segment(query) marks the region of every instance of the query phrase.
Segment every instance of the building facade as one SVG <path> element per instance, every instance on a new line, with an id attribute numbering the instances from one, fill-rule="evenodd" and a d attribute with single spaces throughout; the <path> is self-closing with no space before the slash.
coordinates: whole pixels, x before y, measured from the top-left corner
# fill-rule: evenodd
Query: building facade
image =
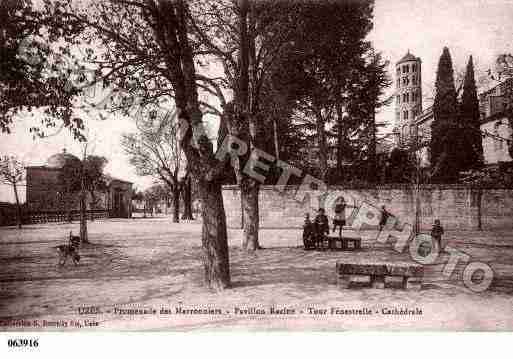
<path id="1" fill-rule="evenodd" d="M 396 104 L 395 123 L 396 142 L 399 147 L 410 135 L 410 128 L 413 121 L 422 111 L 422 86 L 421 69 L 422 63 L 421 59 L 415 56 L 409 52 L 396 64 L 396 85 L 395 106 Z"/>
<path id="2" fill-rule="evenodd" d="M 509 162 L 513 160 L 509 151 L 508 139 L 512 139 L 513 132 L 507 117 L 500 113 L 483 119 L 481 126 L 481 131 L 485 134 L 482 141 L 484 160 L 485 165 L 494 165 L 503 162 Z"/>
<path id="3" fill-rule="evenodd" d="M 64 211 L 77 210 L 80 208 L 79 197 L 79 193 L 75 192 L 70 193 L 63 188 L 60 179 L 61 171 L 67 161 L 79 159 L 65 151 L 51 156 L 43 166 L 32 166 L 26 167 L 26 181 L 27 185 L 26 194 L 26 200 L 27 206 L 30 211 Z M 106 175 L 105 180 L 107 184 L 107 190 L 104 192 L 87 193 L 86 204 L 88 210 L 104 210 L 108 211 L 110 217 L 125 218 L 131 217 L 132 211 L 131 205 L 132 191 L 132 183 Z"/>
<path id="4" fill-rule="evenodd" d="M 434 119 L 433 106 L 422 110 L 421 69 L 421 60 L 408 52 L 396 65 L 396 114 L 394 131 L 396 147 L 415 148 L 420 160 L 421 167 L 429 167 L 430 161 L 429 146 L 431 138 L 431 127 Z M 509 162 L 513 160 L 509 151 L 508 141 L 512 140 L 513 130 L 504 112 L 513 95 L 513 78 L 509 78 L 486 91 L 479 93 L 479 99 L 483 153 L 484 165 L 494 165 L 504 162 Z M 412 98 L 412 93 L 418 93 L 418 98 L 415 94 Z"/>

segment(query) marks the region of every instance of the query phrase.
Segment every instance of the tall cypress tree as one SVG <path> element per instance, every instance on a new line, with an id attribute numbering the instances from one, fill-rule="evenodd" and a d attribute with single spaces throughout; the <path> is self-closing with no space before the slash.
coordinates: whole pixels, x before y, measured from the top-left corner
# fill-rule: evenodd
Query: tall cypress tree
<path id="1" fill-rule="evenodd" d="M 467 66 L 464 82 L 462 100 L 460 110 L 460 125 L 462 129 L 460 136 L 461 138 L 460 167 L 462 170 L 466 170 L 478 167 L 482 164 L 482 158 L 483 154 L 482 141 L 480 129 L 480 120 L 479 103 L 474 74 L 473 58 L 470 56 Z"/>
<path id="2" fill-rule="evenodd" d="M 436 93 L 433 108 L 434 119 L 431 126 L 432 132 L 430 147 L 431 159 L 431 181 L 437 183 L 449 183 L 457 180 L 459 170 L 458 165 L 459 158 L 458 153 L 459 152 L 457 143 L 454 139 L 458 138 L 458 109 L 457 96 L 454 81 L 454 74 L 452 60 L 448 48 L 444 47 L 443 52 L 439 61 L 435 86 Z"/>

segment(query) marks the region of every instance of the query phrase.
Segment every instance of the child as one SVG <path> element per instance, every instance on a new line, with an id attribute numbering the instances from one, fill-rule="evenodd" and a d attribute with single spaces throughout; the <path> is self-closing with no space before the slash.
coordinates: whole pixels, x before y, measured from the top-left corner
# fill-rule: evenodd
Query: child
<path id="1" fill-rule="evenodd" d="M 386 226 L 388 219 L 391 215 L 386 209 L 385 205 L 383 205 L 382 208 L 381 213 L 381 217 L 380 221 L 379 226 L 380 231 L 382 231 L 385 226 Z"/>
<path id="2" fill-rule="evenodd" d="M 329 234 L 329 222 L 327 217 L 323 208 L 319 208 L 317 216 L 315 218 L 314 223 L 316 231 L 317 234 L 320 235 Z"/>
<path id="3" fill-rule="evenodd" d="M 439 219 L 435 219 L 434 224 L 431 231 L 431 235 L 437 242 L 441 253 L 442 250 L 443 252 L 442 243 L 442 236 L 444 233 L 443 227 L 442 227 Z"/>
<path id="4" fill-rule="evenodd" d="M 309 213 L 306 213 L 303 228 L 303 238 L 304 248 L 308 250 L 311 246 L 313 230 L 312 229 L 312 223 L 309 216 Z"/>
<path id="5" fill-rule="evenodd" d="M 335 214 L 333 222 L 333 232 L 335 232 L 337 227 L 339 228 L 339 237 L 341 237 L 342 230 L 343 226 L 345 226 L 346 223 L 345 218 L 345 209 L 346 205 L 344 200 L 342 197 L 335 206 Z"/>

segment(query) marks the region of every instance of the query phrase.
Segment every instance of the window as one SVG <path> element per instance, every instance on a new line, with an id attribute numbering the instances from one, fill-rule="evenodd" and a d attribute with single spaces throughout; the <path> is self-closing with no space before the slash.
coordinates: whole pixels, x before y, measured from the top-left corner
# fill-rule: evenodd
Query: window
<path id="1" fill-rule="evenodd" d="M 404 77 L 403 80 L 403 85 L 405 85 L 405 86 L 409 85 L 409 79 L 408 77 Z"/>
<path id="2" fill-rule="evenodd" d="M 405 141 L 408 135 L 408 125 L 404 125 L 402 129 L 402 136 Z"/>
<path id="3" fill-rule="evenodd" d="M 403 73 L 409 73 L 409 65 L 404 65 L 403 68 Z"/>
<path id="4" fill-rule="evenodd" d="M 417 84 L 417 79 L 416 75 L 413 75 L 412 78 L 412 84 L 415 85 Z"/>
<path id="5" fill-rule="evenodd" d="M 412 72 L 416 72 L 417 70 L 417 68 L 416 64 L 412 64 Z"/>
<path id="6" fill-rule="evenodd" d="M 404 111 L 403 112 L 403 118 L 404 120 L 408 120 L 408 111 L 406 110 Z"/>
<path id="7" fill-rule="evenodd" d="M 500 139 L 500 134 L 499 129 L 502 124 L 499 120 L 494 126 L 494 137 L 495 135 L 494 142 L 494 147 L 495 151 L 503 150 L 503 142 L 501 138 Z"/>
<path id="8" fill-rule="evenodd" d="M 411 117 L 413 120 L 416 116 L 416 110 L 412 110 L 411 113 Z"/>
<path id="9" fill-rule="evenodd" d="M 397 88 L 400 88 L 401 83 L 399 78 L 398 80 L 397 78 Z"/>
<path id="10" fill-rule="evenodd" d="M 400 103 L 401 98 L 399 94 L 398 96 L 397 94 L 396 99 L 397 104 L 401 104 Z"/>

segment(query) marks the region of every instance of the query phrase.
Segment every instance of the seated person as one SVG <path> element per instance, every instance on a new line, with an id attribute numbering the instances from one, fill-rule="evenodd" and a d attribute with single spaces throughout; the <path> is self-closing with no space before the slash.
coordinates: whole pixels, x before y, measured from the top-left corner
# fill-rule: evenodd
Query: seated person
<path id="1" fill-rule="evenodd" d="M 317 238 L 321 238 L 325 236 L 323 235 L 329 234 L 329 223 L 328 218 L 325 214 L 325 212 L 323 208 L 319 208 L 317 216 L 315 218 L 314 223 L 315 233 Z"/>
<path id="2" fill-rule="evenodd" d="M 303 227 L 303 237 L 304 249 L 308 249 L 314 246 L 314 237 L 313 239 L 314 231 L 313 224 L 310 219 L 309 213 L 306 213 L 304 222 Z"/>

